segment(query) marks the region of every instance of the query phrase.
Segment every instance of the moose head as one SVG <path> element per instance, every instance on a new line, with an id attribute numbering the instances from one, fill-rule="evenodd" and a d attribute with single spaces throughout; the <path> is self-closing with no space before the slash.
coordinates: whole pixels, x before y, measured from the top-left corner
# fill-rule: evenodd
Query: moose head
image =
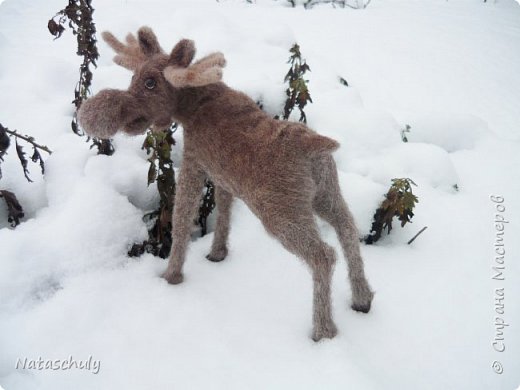
<path id="1" fill-rule="evenodd" d="M 105 89 L 83 103 L 78 112 L 78 120 L 88 134 L 100 138 L 110 138 L 120 129 L 131 135 L 143 133 L 150 127 L 161 129 L 168 127 L 174 120 L 175 114 L 180 92 L 183 88 L 198 87 L 219 82 L 222 78 L 222 69 L 225 65 L 224 56 L 220 53 L 213 53 L 192 64 L 195 53 L 194 42 L 186 39 L 180 40 L 174 47 L 169 55 L 165 53 L 159 44 L 156 36 L 150 27 L 142 27 L 138 30 L 137 37 L 130 33 L 126 36 L 126 43 L 122 43 L 111 32 L 103 32 L 102 37 L 117 54 L 114 58 L 114 62 L 132 71 L 133 75 L 131 83 L 127 91 L 112 89 Z"/>

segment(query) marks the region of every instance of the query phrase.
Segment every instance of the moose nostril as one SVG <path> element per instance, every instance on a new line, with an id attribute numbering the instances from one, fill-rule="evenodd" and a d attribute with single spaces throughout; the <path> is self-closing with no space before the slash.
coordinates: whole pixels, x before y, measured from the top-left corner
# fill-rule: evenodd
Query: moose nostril
<path id="1" fill-rule="evenodd" d="M 139 116 L 141 117 L 138 117 L 132 121 L 131 120 L 131 124 L 137 125 L 135 124 L 141 124 L 147 122 L 147 119 L 143 116 Z"/>

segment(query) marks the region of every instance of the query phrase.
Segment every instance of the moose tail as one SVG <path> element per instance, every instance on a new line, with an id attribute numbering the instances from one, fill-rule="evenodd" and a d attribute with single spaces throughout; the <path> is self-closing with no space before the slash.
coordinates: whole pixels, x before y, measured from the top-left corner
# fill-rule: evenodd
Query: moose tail
<path id="1" fill-rule="evenodd" d="M 330 138 L 315 133 L 311 133 L 301 138 L 301 145 L 305 152 L 313 156 L 316 156 L 325 154 L 329 154 L 337 150 L 340 146 L 338 142 Z"/>

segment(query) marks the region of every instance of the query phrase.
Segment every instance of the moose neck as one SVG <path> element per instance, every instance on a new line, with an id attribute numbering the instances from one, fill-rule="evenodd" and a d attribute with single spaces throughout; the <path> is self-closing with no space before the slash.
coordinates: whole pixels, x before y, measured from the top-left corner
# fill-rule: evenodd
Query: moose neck
<path id="1" fill-rule="evenodd" d="M 225 84 L 220 82 L 200 87 L 189 87 L 178 89 L 177 96 L 176 108 L 173 113 L 174 118 L 185 125 L 188 124 L 195 119 L 199 110 L 203 109 L 204 106 L 212 102 L 220 96 L 221 96 L 226 88 Z"/>

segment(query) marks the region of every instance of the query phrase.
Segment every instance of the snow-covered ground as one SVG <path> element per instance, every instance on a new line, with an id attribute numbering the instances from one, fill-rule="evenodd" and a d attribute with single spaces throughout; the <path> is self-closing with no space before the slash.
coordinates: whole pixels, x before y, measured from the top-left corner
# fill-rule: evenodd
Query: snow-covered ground
<path id="1" fill-rule="evenodd" d="M 520 6 L 512 0 L 487 1 L 473 0 L 373 0 L 366 10 L 336 9 L 325 5 L 308 11 L 265 0 L 250 4 L 237 0 L 94 0 L 97 30 L 110 30 L 120 37 L 144 24 L 151 25 L 168 51 L 182 36 L 196 40 L 199 56 L 218 49 L 226 54 L 225 82 L 263 101 L 265 108 L 273 114 L 281 111 L 284 99 L 283 77 L 287 71 L 288 48 L 297 40 L 312 70 L 308 77 L 313 103 L 306 110 L 310 126 L 343 144 L 336 154 L 342 187 L 363 234 L 369 230 L 373 213 L 393 177 L 411 177 L 419 186 L 413 189 L 420 199 L 413 222 L 402 229 L 398 226 L 377 245 L 362 247 L 367 274 L 376 294 L 372 311 L 366 315 L 351 311 L 345 261 L 337 261 L 333 290 L 334 317 L 340 331 L 336 339 L 315 343 L 309 338 L 311 323 L 311 278 L 306 268 L 267 234 L 241 201 L 234 204 L 229 258 L 217 264 L 205 260 L 213 234 L 192 242 L 185 268 L 185 284 L 172 287 L 159 277 L 167 263 L 149 255 L 131 259 L 126 256 L 129 245 L 147 236 L 141 216 L 158 202 L 154 188 L 146 185 L 147 162 L 140 137 L 116 136 L 113 157 L 100 156 L 70 130 L 72 92 L 79 72 L 74 37 L 68 32 L 54 42 L 47 30 L 47 20 L 68 3 L 64 0 L 7 0 L 0 5 L 0 123 L 29 133 L 55 151 L 46 161 L 46 176 L 41 178 L 35 165 L 30 166 L 34 183 L 25 182 L 13 147 L 2 165 L 0 188 L 16 192 L 28 215 L 14 231 L 8 227 L 4 205 L 0 202 L 0 385 L 7 389 L 515 389 L 520 383 L 520 248 L 516 240 L 520 235 Z M 105 87 L 126 88 L 131 74 L 111 62 L 111 49 L 100 41 L 100 61 L 94 73 L 94 93 Z M 18 359 L 91 359 L 91 370 L 61 370 L 15 369 Z M 503 280 L 495 280 L 496 248 L 505 248 Z M 320 222 L 324 237 L 341 252 L 332 228 Z M 504 247 L 495 247 L 499 227 L 505 226 Z M 429 228 L 411 245 L 405 244 L 423 225 Z M 400 133 L 407 123 L 411 126 L 408 143 L 402 143 Z M 503 341 L 493 347 L 504 320 Z M 503 196 L 503 203 L 492 202 L 490 195 Z M 348 88 L 337 82 L 340 75 L 350 83 Z M 501 216 L 510 222 L 496 225 Z"/>

